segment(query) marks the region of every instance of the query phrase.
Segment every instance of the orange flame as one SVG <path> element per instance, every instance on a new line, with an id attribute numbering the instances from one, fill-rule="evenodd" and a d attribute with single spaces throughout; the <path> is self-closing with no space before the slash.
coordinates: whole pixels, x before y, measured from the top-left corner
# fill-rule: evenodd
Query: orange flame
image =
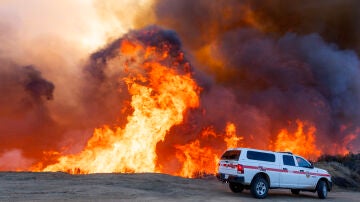
<path id="1" fill-rule="evenodd" d="M 234 148 L 238 147 L 238 142 L 244 139 L 242 138 L 244 137 L 238 137 L 236 134 L 236 127 L 234 123 L 228 122 L 226 126 L 226 134 L 224 140 L 226 142 L 227 148 Z"/>
<path id="2" fill-rule="evenodd" d="M 274 144 L 274 150 L 279 151 L 289 151 L 307 158 L 316 158 L 321 155 L 321 151 L 315 146 L 316 139 L 315 135 L 316 129 L 314 126 L 307 122 L 303 122 L 299 120 L 296 121 L 297 126 L 297 130 L 292 135 L 287 129 L 282 129 L 278 135 Z"/>
<path id="3" fill-rule="evenodd" d="M 124 40 L 121 45 L 120 49 L 121 55 L 131 59 L 123 64 L 125 70 L 129 70 L 136 75 L 129 74 L 124 80 L 128 87 L 129 92 L 131 96 L 131 106 L 134 111 L 128 118 L 128 124 L 123 128 L 117 127 L 111 128 L 108 126 L 96 129 L 83 151 L 78 154 L 62 156 L 58 159 L 58 163 L 47 166 L 43 171 L 63 171 L 71 173 L 88 173 L 129 172 L 159 172 L 156 168 L 156 144 L 163 140 L 168 130 L 174 125 L 181 123 L 183 119 L 183 113 L 189 108 L 199 106 L 199 99 L 198 97 L 199 89 L 189 73 L 183 75 L 174 70 L 180 65 L 176 63 L 170 68 L 159 63 L 167 58 L 169 54 L 166 52 L 161 52 L 155 47 L 145 47 L 141 42 Z"/>
<path id="4" fill-rule="evenodd" d="M 175 56 L 169 53 L 170 45 L 165 43 L 161 47 L 147 46 L 135 39 L 125 39 L 120 43 L 119 52 L 122 59 L 115 60 L 128 76 L 121 79 L 127 86 L 131 99 L 129 103 L 133 110 L 132 114 L 127 117 L 127 124 L 123 127 L 106 125 L 96 129 L 83 150 L 79 154 L 64 155 L 56 151 L 49 151 L 44 153 L 44 161 L 40 162 L 32 167 L 32 171 L 63 171 L 75 174 L 121 172 L 125 173 L 140 172 L 162 172 L 162 166 L 157 161 L 156 147 L 159 142 L 163 141 L 170 128 L 183 122 L 184 114 L 188 108 L 199 107 L 199 95 L 200 89 L 189 73 L 189 64 L 183 61 L 185 56 L 181 52 Z M 204 128 L 199 138 L 183 145 L 174 145 L 176 151 L 175 155 L 181 167 L 177 172 L 170 173 L 186 177 L 197 177 L 206 174 L 214 174 L 222 152 L 226 149 L 247 146 L 256 148 L 256 144 L 248 145 L 243 144 L 244 138 L 236 135 L 236 127 L 234 123 L 228 122 L 225 129 L 225 133 L 217 134 L 215 129 L 212 125 Z M 296 120 L 297 128 L 293 133 L 286 129 L 282 129 L 276 137 L 274 142 L 270 142 L 268 150 L 289 151 L 305 157 L 314 159 L 323 153 L 316 145 L 316 128 L 309 122 Z M 344 138 L 343 145 L 347 145 L 357 137 L 351 134 Z M 333 147 L 336 151 L 344 152 L 349 150 L 340 144 Z M 57 159 L 56 163 L 46 166 L 46 162 L 53 162 Z"/>
<path id="5" fill-rule="evenodd" d="M 177 149 L 176 156 L 179 161 L 182 165 L 181 171 L 178 174 L 178 175 L 191 178 L 195 177 L 199 177 L 206 174 L 215 174 L 217 170 L 217 165 L 220 159 L 220 156 L 226 148 L 236 148 L 243 137 L 238 137 L 236 134 L 236 127 L 234 123 L 228 122 L 226 126 L 225 133 L 224 135 L 216 134 L 213 127 L 205 127 L 201 134 L 201 138 L 184 145 L 176 145 L 175 148 Z M 213 142 L 212 146 L 208 146 L 202 145 L 207 142 L 211 142 L 211 138 L 218 145 L 215 147 Z M 221 140 L 225 142 L 226 146 L 221 144 Z"/>
<path id="6" fill-rule="evenodd" d="M 214 149 L 210 147 L 201 147 L 200 140 L 196 140 L 186 145 L 179 145 L 175 146 L 177 150 L 176 156 L 179 161 L 183 163 L 181 171 L 178 175 L 191 178 L 201 176 L 205 174 L 214 174 L 217 168 L 216 166 L 219 161 L 218 153 L 215 153 Z"/>
<path id="7" fill-rule="evenodd" d="M 331 145 L 332 151 L 328 152 L 334 154 L 339 154 L 344 155 L 349 154 L 351 150 L 356 150 L 352 147 L 351 143 L 357 138 L 357 134 L 360 133 L 360 128 L 357 128 L 356 131 L 356 134 L 355 134 L 351 133 L 344 136 L 344 137 L 340 143 L 334 143 Z M 345 125 L 341 127 L 341 131 L 343 132 L 347 129 L 347 125 L 346 127 Z"/>

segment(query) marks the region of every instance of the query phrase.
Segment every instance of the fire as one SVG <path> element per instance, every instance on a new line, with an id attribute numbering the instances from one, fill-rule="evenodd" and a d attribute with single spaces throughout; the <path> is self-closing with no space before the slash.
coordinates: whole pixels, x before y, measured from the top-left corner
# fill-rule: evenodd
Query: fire
<path id="1" fill-rule="evenodd" d="M 343 140 L 343 144 L 344 146 L 342 147 L 346 147 L 350 145 L 349 144 L 357 138 L 357 135 L 353 134 L 350 134 L 346 136 L 345 137 Z M 338 152 L 343 154 L 344 154 L 344 155 L 349 153 L 349 151 L 350 153 L 349 148 L 345 148 L 347 149 L 343 149 L 343 151 Z M 359 132 L 359 129 L 358 130 Z"/>
<path id="2" fill-rule="evenodd" d="M 238 142 L 244 139 L 242 138 L 244 137 L 238 137 L 236 134 L 236 127 L 234 123 L 228 122 L 226 126 L 226 135 L 224 139 L 225 143 L 226 141 L 227 148 L 234 148 L 238 147 Z"/>
<path id="3" fill-rule="evenodd" d="M 357 137 L 357 135 L 353 134 L 347 134 L 342 140 L 340 144 L 338 143 L 336 143 L 332 144 L 332 149 L 333 147 L 334 154 L 339 154 L 344 155 L 349 154 L 351 150 L 355 150 L 352 147 L 351 142 L 355 140 Z M 360 129 L 357 129 L 356 132 L 359 133 L 360 131 Z"/>
<path id="4" fill-rule="evenodd" d="M 182 165 L 181 171 L 177 174 L 181 176 L 192 178 L 201 176 L 207 174 L 215 174 L 217 169 L 217 165 L 220 159 L 220 156 L 225 149 L 238 147 L 239 142 L 244 138 L 236 136 L 236 127 L 234 123 L 228 122 L 225 129 L 225 134 L 216 134 L 216 133 L 213 127 L 208 127 L 204 128 L 201 134 L 201 138 L 184 145 L 176 145 L 175 147 L 177 150 L 176 157 Z M 220 142 L 226 143 L 226 147 Z M 208 146 L 209 142 L 212 146 Z M 214 144 L 218 145 L 217 148 Z"/>
<path id="5" fill-rule="evenodd" d="M 93 135 L 88 141 L 86 146 L 80 153 L 71 155 L 65 155 L 58 158 L 58 163 L 47 166 L 43 171 L 63 171 L 71 173 L 89 173 L 130 172 L 159 172 L 156 167 L 156 146 L 158 142 L 164 140 L 165 135 L 171 127 L 182 122 L 184 112 L 189 108 L 193 108 L 199 106 L 199 88 L 192 78 L 190 73 L 180 73 L 180 68 L 187 69 L 189 64 L 179 63 L 179 58 L 172 59 L 167 51 L 169 50 L 169 44 L 164 43 L 162 47 L 147 46 L 142 42 L 135 39 L 127 39 L 122 41 L 119 52 L 123 58 L 130 58 L 121 64 L 125 71 L 130 73 L 123 80 L 127 85 L 131 98 L 131 106 L 133 109 L 133 113 L 127 117 L 128 122 L 124 128 L 105 126 L 96 129 Z M 204 150 L 204 155 L 208 155 L 208 150 Z M 171 64 L 167 67 L 163 64 Z"/>
<path id="6" fill-rule="evenodd" d="M 200 88 L 192 77 L 189 64 L 184 58 L 184 53 L 178 49 L 179 43 L 167 41 L 158 36 L 151 36 L 157 32 L 150 29 L 142 32 L 136 32 L 135 36 L 130 34 L 121 39 L 115 53 L 111 52 L 107 57 L 114 57 L 110 62 L 112 67 L 105 70 L 112 71 L 118 67 L 121 71 L 118 77 L 119 83 L 128 88 L 120 89 L 129 94 L 130 99 L 124 100 L 125 105 L 119 114 L 122 121 L 126 113 L 127 124 L 120 126 L 111 123 L 95 129 L 91 137 L 82 151 L 76 154 L 65 154 L 60 151 L 45 151 L 43 160 L 32 166 L 31 171 L 63 171 L 74 174 L 103 173 L 120 172 L 124 173 L 145 172 L 162 172 L 191 178 L 216 173 L 217 165 L 221 155 L 227 148 L 246 147 L 257 148 L 257 142 L 252 142 L 254 134 L 246 134 L 243 129 L 244 136 L 238 136 L 235 123 L 228 121 L 224 130 L 219 132 L 215 126 L 210 124 L 203 128 L 202 132 L 194 135 L 190 141 L 180 144 L 175 142 L 168 147 L 172 149 L 163 148 L 162 153 L 157 150 L 158 143 L 165 140 L 166 135 L 172 135 L 170 130 L 173 126 L 181 124 L 191 124 L 191 121 L 183 123 L 185 113 L 191 108 L 199 108 Z M 265 141 L 268 145 L 258 149 L 267 149 L 279 151 L 288 151 L 313 159 L 320 156 L 327 149 L 316 146 L 316 129 L 314 125 L 306 121 L 296 120 L 296 131 L 284 128 L 274 137 L 273 141 Z M 223 67 L 221 55 L 217 55 L 215 49 L 209 45 L 202 48 L 198 52 L 209 65 Z M 357 138 L 354 133 L 345 137 L 342 145 L 348 145 Z M 334 146 L 335 152 L 350 151 L 339 143 Z M 168 165 L 161 158 L 168 160 L 173 158 Z M 232 71 L 228 71 L 224 76 L 230 75 Z M 261 138 L 262 133 L 256 135 Z M 206 109 L 200 109 L 204 113 Z"/>
<path id="7" fill-rule="evenodd" d="M 176 156 L 179 161 L 182 162 L 182 169 L 178 175 L 191 178 L 201 176 L 205 174 L 214 174 L 217 168 L 216 166 L 219 161 L 219 156 L 217 152 L 215 152 L 213 148 L 209 147 L 202 147 L 202 146 L 199 140 L 196 140 L 185 145 L 179 145 L 175 146 L 177 150 Z"/>
<path id="8" fill-rule="evenodd" d="M 279 134 L 278 134 L 274 143 L 274 150 L 279 151 L 289 151 L 307 158 L 315 158 L 321 156 L 321 151 L 317 148 L 316 144 L 316 135 L 315 137 L 316 128 L 309 123 L 298 120 L 296 122 L 297 126 L 297 130 L 292 134 L 286 129 L 282 129 Z"/>
<path id="9" fill-rule="evenodd" d="M 142 48 L 142 46 L 141 45 L 137 43 L 133 43 L 127 40 L 123 40 L 120 48 L 120 52 L 123 54 L 130 55 L 135 55 L 136 53 L 137 52 L 141 50 Z"/>

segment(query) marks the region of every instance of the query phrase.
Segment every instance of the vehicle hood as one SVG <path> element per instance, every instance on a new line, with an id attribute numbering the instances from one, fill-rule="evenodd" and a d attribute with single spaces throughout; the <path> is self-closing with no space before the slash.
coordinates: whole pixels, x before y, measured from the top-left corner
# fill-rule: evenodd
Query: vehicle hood
<path id="1" fill-rule="evenodd" d="M 326 174 L 329 174 L 328 171 L 327 171 L 323 169 L 317 168 L 315 166 L 314 171 L 314 172 Z"/>

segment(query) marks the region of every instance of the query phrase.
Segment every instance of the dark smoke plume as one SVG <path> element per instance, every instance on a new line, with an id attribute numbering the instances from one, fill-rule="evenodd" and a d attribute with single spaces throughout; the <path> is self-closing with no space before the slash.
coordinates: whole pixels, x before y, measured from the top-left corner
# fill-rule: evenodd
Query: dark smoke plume
<path id="1" fill-rule="evenodd" d="M 360 2 L 356 0 L 295 0 L 291 1 L 283 0 L 229 0 L 225 1 L 219 0 L 210 1 L 204 0 L 195 1 L 187 0 L 182 1 L 170 0 L 158 0 L 156 7 L 157 22 L 173 29 L 177 31 L 188 46 L 195 47 L 216 39 L 220 35 L 229 31 L 244 27 L 255 27 L 266 33 L 280 37 L 288 32 L 298 33 L 302 35 L 307 34 L 317 33 L 321 36 L 328 42 L 336 43 L 340 48 L 349 49 L 354 49 L 360 54 L 360 20 Z"/>
<path id="2" fill-rule="evenodd" d="M 41 99 L 43 97 L 49 100 L 53 99 L 54 84 L 42 78 L 41 73 L 32 66 L 25 66 L 23 69 L 27 78 L 23 78 L 25 79 L 23 84 L 26 91 L 29 92 L 34 99 L 37 100 Z"/>
<path id="3" fill-rule="evenodd" d="M 254 142 L 252 138 L 257 136 L 264 140 L 253 147 L 268 148 L 269 140 L 273 140 L 280 129 L 288 127 L 288 123 L 298 119 L 309 121 L 316 125 L 318 142 L 323 142 L 327 145 L 346 142 L 346 136 L 353 134 L 358 136 L 349 148 L 355 149 L 359 144 L 360 99 L 359 26 L 359 1 L 346 0 L 322 1 L 283 1 L 279 0 L 261 1 L 252 0 L 244 1 L 190 1 L 159 0 L 156 6 L 157 22 L 163 26 L 175 30 L 183 41 L 188 52 L 195 56 L 190 62 L 200 70 L 197 75 L 199 82 L 203 84 L 202 105 L 205 113 L 194 113 L 189 115 L 188 122 L 196 124 L 195 130 L 214 124 L 219 131 L 223 128 L 228 120 L 234 121 L 238 129 L 238 135 L 244 136 L 249 146 Z M 185 130 L 180 127 L 173 130 L 186 137 L 185 142 L 196 138 L 199 131 Z M 168 146 L 180 141 L 179 138 L 167 136 Z M 200 72 L 204 72 L 215 79 L 204 79 Z M 334 152 L 329 148 L 323 148 L 325 152 Z"/>
<path id="4" fill-rule="evenodd" d="M 254 11 L 257 21 L 261 22 L 264 31 L 270 33 L 278 33 L 280 36 L 288 32 L 292 32 L 300 34 L 306 34 L 317 33 L 325 39 L 328 42 L 336 43 L 340 48 L 347 49 L 355 49 L 359 55 L 360 51 L 360 20 L 360 2 L 356 0 L 319 0 L 315 1 L 309 0 L 296 0 L 292 1 L 280 0 L 263 1 L 259 0 L 248 1 L 252 10 Z"/>
<path id="5" fill-rule="evenodd" d="M 0 103 L 1 107 L 0 112 L 0 136 L 2 141 L 0 143 L 0 153 L 15 150 L 21 148 L 21 152 L 24 157 L 30 158 L 40 158 L 43 151 L 52 148 L 57 144 L 54 140 L 55 136 L 62 137 L 55 129 L 58 127 L 49 114 L 46 102 L 52 99 L 55 85 L 43 77 L 36 67 L 32 66 L 20 66 L 10 61 L 4 59 L 0 61 L 1 66 L 0 71 L 0 95 L 1 93 Z M 15 169 L 10 166 L 5 164 L 0 166 L 2 168 Z M 14 162 L 22 160 L 14 159 Z M 25 167 L 30 165 L 21 165 Z"/>

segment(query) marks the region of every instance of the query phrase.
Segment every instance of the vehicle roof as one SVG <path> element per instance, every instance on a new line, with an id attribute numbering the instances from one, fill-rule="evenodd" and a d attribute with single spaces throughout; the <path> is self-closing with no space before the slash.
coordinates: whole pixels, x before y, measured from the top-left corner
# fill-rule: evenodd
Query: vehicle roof
<path id="1" fill-rule="evenodd" d="M 294 155 L 292 152 L 288 151 L 279 151 L 263 150 L 251 148 L 243 148 L 240 147 L 236 148 L 230 148 L 226 150 L 249 150 L 256 151 L 267 152 L 280 153 Z"/>

